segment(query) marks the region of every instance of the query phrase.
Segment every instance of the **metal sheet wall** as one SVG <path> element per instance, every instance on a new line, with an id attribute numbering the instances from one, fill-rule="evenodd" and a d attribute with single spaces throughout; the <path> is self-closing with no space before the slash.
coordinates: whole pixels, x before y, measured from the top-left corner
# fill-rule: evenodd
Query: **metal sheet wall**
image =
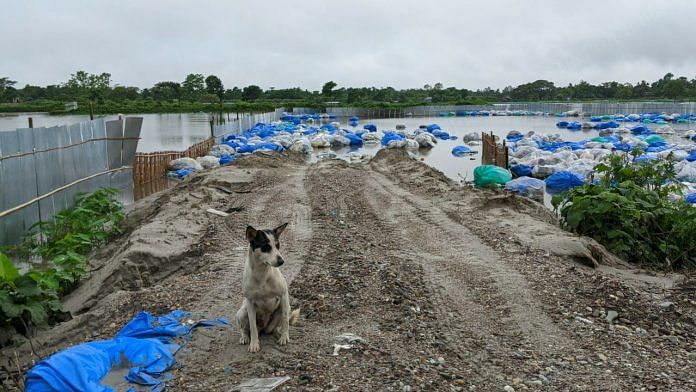
<path id="1" fill-rule="evenodd" d="M 73 205 L 76 195 L 82 192 L 92 192 L 103 187 L 113 187 L 119 191 L 118 199 L 129 204 L 133 199 L 132 167 L 143 118 L 127 118 L 106 123 L 101 119 L 64 126 L 44 128 L 25 128 L 0 133 L 0 215 L 0 245 L 16 243 L 35 222 L 49 220 L 57 213 Z M 6 212 L 63 187 L 63 189 L 10 213 Z"/>

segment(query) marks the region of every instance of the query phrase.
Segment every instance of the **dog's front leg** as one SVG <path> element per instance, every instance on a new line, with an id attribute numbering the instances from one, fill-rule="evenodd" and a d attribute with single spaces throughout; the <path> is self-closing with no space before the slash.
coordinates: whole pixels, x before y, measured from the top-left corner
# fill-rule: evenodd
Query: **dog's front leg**
<path id="1" fill-rule="evenodd" d="M 281 321 L 279 326 L 281 334 L 278 343 L 281 345 L 286 345 L 289 341 L 289 329 L 290 307 L 289 296 L 286 291 L 286 293 L 281 299 Z"/>
<path id="2" fill-rule="evenodd" d="M 253 302 L 247 299 L 247 311 L 249 322 L 250 337 L 249 352 L 254 353 L 259 351 L 260 349 L 258 333 L 256 318 L 256 313 L 255 306 Z"/>

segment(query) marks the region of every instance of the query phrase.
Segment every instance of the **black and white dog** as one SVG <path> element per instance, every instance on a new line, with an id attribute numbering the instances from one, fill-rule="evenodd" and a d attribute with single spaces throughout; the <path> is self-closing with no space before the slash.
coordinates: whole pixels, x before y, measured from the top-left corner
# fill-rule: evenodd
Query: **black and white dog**
<path id="1" fill-rule="evenodd" d="M 294 324 L 299 317 L 299 308 L 291 312 L 287 282 L 278 267 L 285 262 L 279 251 L 280 247 L 279 236 L 286 228 L 288 224 L 286 223 L 272 230 L 258 230 L 248 225 L 246 231 L 246 237 L 250 244 L 247 261 L 243 275 L 243 303 L 236 316 L 241 332 L 240 344 L 249 344 L 249 352 L 258 352 L 260 348 L 258 335 L 260 331 L 268 334 L 273 333 L 278 339 L 280 346 L 289 343 L 289 325 Z"/>

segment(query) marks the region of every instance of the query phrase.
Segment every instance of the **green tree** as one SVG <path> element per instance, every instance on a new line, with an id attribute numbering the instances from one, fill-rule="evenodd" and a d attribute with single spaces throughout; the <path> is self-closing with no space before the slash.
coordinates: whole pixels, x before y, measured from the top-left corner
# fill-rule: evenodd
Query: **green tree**
<path id="1" fill-rule="evenodd" d="M 176 82 L 170 81 L 164 81 L 155 84 L 150 91 L 150 93 L 155 100 L 169 100 L 178 99 L 181 97 L 180 90 L 180 84 Z"/>
<path id="2" fill-rule="evenodd" d="M 7 77 L 2 77 L 0 80 L 0 102 L 8 100 L 12 98 L 10 95 L 15 91 L 16 91 L 13 86 L 18 82 L 11 80 Z"/>
<path id="3" fill-rule="evenodd" d="M 101 101 L 107 91 L 110 87 L 111 79 L 111 73 L 92 74 L 82 71 L 77 71 L 76 73 L 72 74 L 69 80 L 63 86 L 73 91 L 73 93 L 79 97 L 85 97 L 91 100 L 96 100 Z"/>
<path id="4" fill-rule="evenodd" d="M 252 101 L 260 99 L 263 95 L 263 91 L 259 86 L 255 85 L 251 85 L 246 87 L 242 90 L 242 99 L 246 101 Z"/>
<path id="5" fill-rule="evenodd" d="M 181 84 L 182 97 L 186 99 L 195 100 L 202 94 L 205 92 L 205 79 L 204 75 L 200 74 L 189 74 Z"/>
<path id="6" fill-rule="evenodd" d="M 331 94 L 333 89 L 338 85 L 335 82 L 331 81 L 329 81 L 324 84 L 321 91 L 321 94 L 327 96 Z"/>
<path id="7" fill-rule="evenodd" d="M 221 80 L 217 76 L 213 75 L 209 75 L 205 80 L 206 90 L 209 94 L 216 95 L 221 102 L 225 91 Z"/>

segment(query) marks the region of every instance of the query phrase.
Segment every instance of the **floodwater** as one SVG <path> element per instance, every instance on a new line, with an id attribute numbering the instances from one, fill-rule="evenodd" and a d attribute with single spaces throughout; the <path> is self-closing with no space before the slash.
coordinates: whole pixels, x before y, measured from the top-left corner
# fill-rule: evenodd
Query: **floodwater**
<path id="1" fill-rule="evenodd" d="M 152 114 L 130 114 L 125 116 L 144 117 L 141 133 L 141 139 L 138 144 L 137 152 L 169 151 L 167 150 L 182 151 L 194 144 L 207 139 L 210 135 L 210 127 L 208 113 L 198 113 Z M 88 115 L 70 115 L 52 116 L 45 113 L 32 113 L 6 114 L 0 113 L 0 131 L 6 131 L 28 127 L 28 118 L 32 117 L 34 127 L 47 127 L 72 124 L 90 119 Z M 96 116 L 103 117 L 108 121 L 118 119 L 117 115 Z"/>
<path id="2" fill-rule="evenodd" d="M 565 141 L 579 141 L 593 138 L 598 136 L 598 131 L 593 129 L 574 131 L 556 128 L 556 123 L 562 119 L 552 116 L 497 116 L 487 117 L 478 116 L 474 117 L 441 117 L 362 120 L 356 129 L 362 128 L 364 124 L 375 124 L 379 130 L 395 130 L 397 124 L 405 125 L 407 132 L 417 129 L 420 125 L 437 124 L 445 131 L 451 135 L 458 136 L 457 140 L 438 140 L 437 146 L 429 150 L 420 149 L 417 153 L 427 164 L 441 171 L 450 178 L 458 182 L 462 180 L 473 181 L 473 171 L 475 167 L 481 164 L 481 146 L 462 142 L 461 136 L 471 133 L 492 132 L 503 140 L 509 131 L 516 130 L 523 134 L 533 131 L 537 134 L 559 134 Z M 454 156 L 450 153 L 454 147 L 467 144 L 478 153 L 459 157 Z M 355 151 L 373 156 L 381 146 L 369 146 Z M 675 135 L 662 135 L 666 140 L 678 143 L 689 143 L 688 139 L 683 139 Z M 669 124 L 676 130 L 685 130 L 696 127 L 696 124 Z M 574 118 L 568 121 L 589 121 L 589 119 Z M 351 151 L 344 148 L 337 153 L 344 154 Z M 657 129 L 660 125 L 650 124 L 649 129 Z M 627 128 L 638 123 L 626 123 Z"/>
<path id="3" fill-rule="evenodd" d="M 411 132 L 420 126 L 436 123 L 445 131 L 452 135 L 458 136 L 458 140 L 440 140 L 432 150 L 421 150 L 417 153 L 428 164 L 438 169 L 451 178 L 457 181 L 464 179 L 473 181 L 472 171 L 481 162 L 480 145 L 470 146 L 480 153 L 455 158 L 451 153 L 453 147 L 464 144 L 461 140 L 462 136 L 469 133 L 492 132 L 503 139 L 511 129 L 525 134 L 530 131 L 540 134 L 559 133 L 564 140 L 577 141 L 598 136 L 598 131 L 594 130 L 571 131 L 564 129 L 559 129 L 554 125 L 561 119 L 551 116 L 478 116 L 474 117 L 442 117 L 386 119 L 362 119 L 356 128 L 348 126 L 347 119 L 339 119 L 343 128 L 352 129 L 362 129 L 363 125 L 369 123 L 375 124 L 379 130 L 395 130 L 397 124 L 405 125 L 407 132 Z M 209 116 L 205 113 L 184 113 L 180 114 L 132 114 L 144 118 L 138 149 L 139 152 L 174 150 L 181 151 L 196 143 L 207 139 L 210 134 Z M 32 116 L 35 127 L 69 124 L 87 120 L 87 115 L 52 116 L 41 113 L 24 113 L 17 115 L 0 114 L 0 131 L 12 130 L 18 128 L 27 127 L 27 118 Z M 373 156 L 381 146 L 377 145 L 369 145 L 354 151 Z M 676 130 L 684 130 L 695 127 L 696 124 L 669 124 Z M 349 148 L 335 150 L 341 156 L 345 157 L 352 150 Z M 685 139 L 663 135 L 669 140 L 685 143 Z M 117 119 L 116 115 L 102 116 L 107 120 Z M 573 118 L 572 121 L 588 121 L 589 119 Z M 650 129 L 656 129 L 659 125 L 651 124 Z M 630 127 L 636 123 L 625 123 Z"/>

